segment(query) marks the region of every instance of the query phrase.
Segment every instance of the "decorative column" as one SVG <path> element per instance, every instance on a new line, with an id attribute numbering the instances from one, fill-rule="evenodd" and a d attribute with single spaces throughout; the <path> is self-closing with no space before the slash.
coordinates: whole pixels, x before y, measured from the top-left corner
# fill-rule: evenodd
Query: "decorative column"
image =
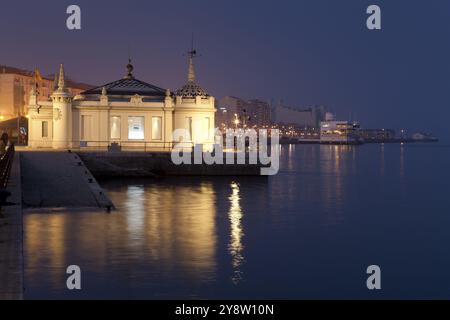
<path id="1" fill-rule="evenodd" d="M 51 96 L 53 104 L 53 138 L 52 147 L 55 149 L 66 149 L 72 147 L 72 96 L 67 89 L 65 85 L 64 67 L 61 63 L 57 90 L 53 92 L 52 96 Z"/>
<path id="2" fill-rule="evenodd" d="M 173 124 L 173 116 L 174 106 L 173 99 L 171 96 L 170 90 L 168 89 L 167 88 L 164 104 L 164 135 L 163 139 L 166 143 L 167 144 L 163 147 L 172 147 L 171 143 L 173 142 L 172 139 L 173 129 L 174 131 Z"/>

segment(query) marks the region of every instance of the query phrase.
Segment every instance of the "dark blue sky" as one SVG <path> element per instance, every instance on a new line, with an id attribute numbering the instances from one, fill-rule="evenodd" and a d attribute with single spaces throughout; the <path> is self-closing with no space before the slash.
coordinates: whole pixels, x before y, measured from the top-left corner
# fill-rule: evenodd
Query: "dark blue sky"
<path id="1" fill-rule="evenodd" d="M 51 1 L 4 1 L 0 5 L 0 63 L 30 69 L 39 66 L 44 74 L 53 73 L 61 61 L 65 64 L 69 77 L 96 85 L 122 78 L 130 44 L 137 77 L 158 86 L 176 89 L 184 83 L 186 76 L 186 58 L 182 55 L 190 46 L 191 32 L 195 33 L 197 49 L 202 55 L 196 62 L 199 83 L 215 96 L 232 95 L 249 98 L 284 100 L 286 104 L 299 107 L 315 104 L 324 104 L 337 113 L 340 118 L 356 117 L 366 127 L 410 128 L 414 130 L 430 130 L 445 140 L 450 134 L 449 84 L 450 80 L 450 1 L 437 0 L 419 1 L 312 0 L 268 1 L 264 0 L 190 1 L 146 1 L 138 0 L 116 1 L 95 0 Z M 79 4 L 82 10 L 82 31 L 70 31 L 65 28 L 66 8 L 70 4 Z M 366 9 L 369 4 L 378 4 L 382 10 L 382 31 L 370 31 L 365 28 Z"/>

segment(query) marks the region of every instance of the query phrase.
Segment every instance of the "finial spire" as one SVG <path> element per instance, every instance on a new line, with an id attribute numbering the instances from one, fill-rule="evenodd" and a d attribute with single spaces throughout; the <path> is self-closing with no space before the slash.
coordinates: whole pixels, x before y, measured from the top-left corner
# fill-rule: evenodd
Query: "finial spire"
<path id="1" fill-rule="evenodd" d="M 194 58 L 196 53 L 195 50 L 193 50 L 189 52 L 189 61 L 188 78 L 188 82 L 195 82 L 195 71 L 194 67 L 193 58 Z"/>
<path id="2" fill-rule="evenodd" d="M 61 91 L 66 91 L 65 80 L 65 76 L 64 67 L 62 63 L 60 66 L 59 78 L 58 83 L 58 90 Z"/>
<path id="3" fill-rule="evenodd" d="M 134 78 L 133 73 L 134 68 L 132 64 L 131 63 L 132 61 L 130 57 L 128 60 L 129 62 L 126 67 L 127 69 L 127 73 L 125 77 L 123 78 L 128 79 L 132 79 Z"/>
<path id="4" fill-rule="evenodd" d="M 58 88 L 58 75 L 55 71 L 53 83 L 53 91 L 56 91 Z"/>
<path id="5" fill-rule="evenodd" d="M 195 58 L 197 54 L 196 50 L 194 48 L 194 36 L 192 33 L 191 45 L 191 49 L 192 50 L 188 51 L 189 62 L 188 75 L 188 82 L 195 82 L 195 71 L 194 67 L 193 58 Z"/>

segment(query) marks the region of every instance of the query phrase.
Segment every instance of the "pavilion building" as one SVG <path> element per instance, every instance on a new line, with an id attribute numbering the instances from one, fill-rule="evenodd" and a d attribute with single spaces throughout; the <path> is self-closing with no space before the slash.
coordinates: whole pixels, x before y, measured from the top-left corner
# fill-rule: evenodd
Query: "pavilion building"
<path id="1" fill-rule="evenodd" d="M 35 91 L 31 90 L 29 101 L 29 137 L 28 144 L 30 148 L 49 148 L 58 149 L 81 148 L 104 148 L 115 144 L 125 148 L 151 149 L 172 148 L 173 144 L 181 141 L 188 145 L 200 144 L 211 146 L 214 142 L 215 105 L 214 98 L 198 85 L 196 81 L 193 60 L 196 51 L 192 50 L 189 54 L 189 62 L 188 81 L 182 88 L 174 92 L 136 79 L 133 74 L 133 67 L 130 59 L 125 77 L 116 81 L 74 95 L 67 89 L 63 65 L 60 66 L 58 84 L 49 101 L 39 101 Z M 178 129 L 184 130 L 185 135 L 182 139 L 172 134 Z"/>

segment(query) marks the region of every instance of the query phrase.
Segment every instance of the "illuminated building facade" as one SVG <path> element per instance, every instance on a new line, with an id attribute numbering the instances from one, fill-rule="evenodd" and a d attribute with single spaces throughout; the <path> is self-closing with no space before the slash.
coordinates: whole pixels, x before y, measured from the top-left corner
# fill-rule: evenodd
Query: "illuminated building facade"
<path id="1" fill-rule="evenodd" d="M 356 144 L 360 143 L 359 130 L 359 124 L 346 121 L 339 121 L 332 119 L 328 119 L 325 121 L 321 122 L 320 137 L 320 142 L 325 144 L 329 143 L 334 144 Z"/>
<path id="2" fill-rule="evenodd" d="M 52 148 L 57 149 L 93 147 L 98 148 L 117 146 L 124 148 L 166 149 L 172 147 L 174 142 L 183 142 L 190 146 L 194 144 L 212 145 L 214 141 L 214 120 L 215 115 L 214 98 L 196 83 L 193 60 L 196 51 L 192 50 L 189 56 L 188 82 L 173 94 L 170 90 L 158 87 L 134 78 L 131 62 L 127 65 L 127 73 L 122 79 L 85 91 L 77 95 L 70 93 L 66 86 L 63 66 L 61 65 L 57 89 L 51 94 L 51 101 L 39 102 L 33 89 L 30 95 L 29 110 L 29 147 L 34 148 Z M 186 132 L 186 136 L 179 140 L 173 139 L 173 133 L 177 128 Z"/>

